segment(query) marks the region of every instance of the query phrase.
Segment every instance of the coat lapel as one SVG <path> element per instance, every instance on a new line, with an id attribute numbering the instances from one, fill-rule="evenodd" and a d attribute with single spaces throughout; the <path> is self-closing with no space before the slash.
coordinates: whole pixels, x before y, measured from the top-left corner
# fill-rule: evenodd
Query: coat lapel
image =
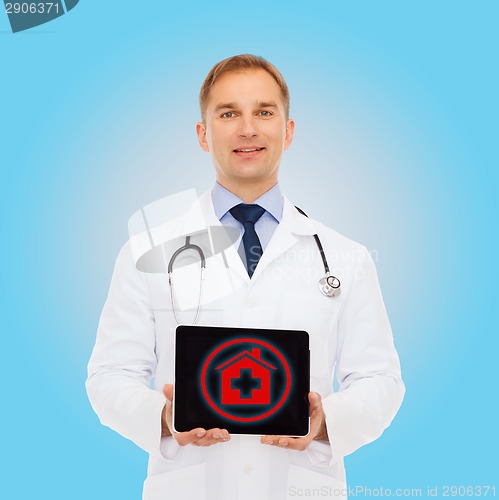
<path id="1" fill-rule="evenodd" d="M 200 264 L 197 256 L 194 263 L 188 252 L 179 256 L 173 274 L 176 304 L 179 310 L 183 311 L 197 308 L 198 302 L 204 305 L 211 303 L 233 293 L 250 282 L 246 269 L 234 245 L 236 239 L 230 230 L 222 225 L 215 214 L 210 190 L 199 197 L 184 217 L 181 232 L 184 236 L 191 235 L 191 242 L 201 247 L 206 257 L 205 279 L 201 299 L 199 294 L 200 276 Z M 200 227 L 205 228 L 200 231 Z"/>
<path id="2" fill-rule="evenodd" d="M 292 248 L 299 240 L 298 236 L 312 236 L 317 232 L 312 221 L 298 212 L 292 203 L 284 196 L 283 217 L 276 229 L 257 266 L 251 282 L 255 281 L 273 261 Z"/>
<path id="3" fill-rule="evenodd" d="M 189 228 L 196 228 L 200 226 L 199 218 L 202 213 L 204 227 L 208 228 L 210 240 L 203 249 L 207 255 L 206 264 L 206 278 L 204 283 L 203 304 L 208 303 L 236 290 L 245 285 L 252 286 L 269 265 L 297 244 L 301 236 L 311 237 L 317 232 L 312 221 L 299 213 L 285 196 L 284 199 L 283 216 L 261 258 L 251 279 L 249 277 L 235 245 L 229 242 L 225 244 L 216 237 L 216 229 L 223 230 L 223 226 L 218 219 L 215 213 L 211 197 L 211 190 L 200 196 L 192 208 L 185 216 L 185 229 L 184 234 L 189 234 Z M 197 296 L 192 288 L 198 289 L 199 275 L 199 262 L 179 269 L 175 271 L 178 277 L 175 281 L 179 299 L 179 309 L 195 307 Z"/>

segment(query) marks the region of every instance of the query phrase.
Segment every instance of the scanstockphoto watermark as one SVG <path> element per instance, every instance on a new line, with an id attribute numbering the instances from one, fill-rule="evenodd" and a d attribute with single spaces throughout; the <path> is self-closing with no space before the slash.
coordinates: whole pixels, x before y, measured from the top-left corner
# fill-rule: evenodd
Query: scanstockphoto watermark
<path id="1" fill-rule="evenodd" d="M 363 485 L 349 486 L 343 488 L 334 488 L 329 486 L 325 486 L 312 488 L 301 488 L 294 486 L 290 486 L 288 492 L 288 496 L 299 498 L 336 498 L 340 497 L 359 498 L 368 498 L 391 497 L 395 498 L 428 497 L 449 497 L 453 498 L 458 497 L 462 498 L 483 497 L 496 497 L 497 491 L 496 485 L 437 485 L 433 486 L 429 485 L 422 488 L 412 487 L 400 488 L 370 487 Z"/>
<path id="2" fill-rule="evenodd" d="M 303 498 L 336 498 L 347 497 L 351 498 L 356 497 L 423 497 L 423 489 L 419 488 L 399 488 L 393 489 L 380 487 L 376 488 L 371 488 L 359 485 L 359 486 L 340 488 L 336 488 L 329 486 L 323 486 L 319 488 L 298 488 L 290 485 L 288 493 L 290 497 Z"/>
<path id="3" fill-rule="evenodd" d="M 368 256 L 377 264 L 379 260 L 379 253 L 377 249 L 364 249 L 364 247 L 357 246 L 349 249 L 340 249 L 332 248 L 327 250 L 327 259 L 334 261 L 349 262 L 347 263 L 357 264 L 365 262 Z M 317 260 L 317 253 L 316 249 L 310 250 L 304 249 L 296 250 L 293 247 L 287 256 L 293 256 L 294 261 L 309 262 L 312 260 Z M 254 246 L 249 248 L 249 253 L 253 256 L 260 256 L 260 247 Z M 225 236 L 225 240 L 229 240 L 229 236 Z"/>
<path id="4" fill-rule="evenodd" d="M 300 249 L 292 248 L 278 257 L 278 266 L 271 265 L 264 268 L 263 274 L 273 280 L 286 280 L 301 279 L 307 281 L 316 281 L 323 277 L 325 272 L 324 265 L 319 252 L 316 248 L 312 247 L 308 249 Z M 366 276 L 366 265 L 368 258 L 377 263 L 379 256 L 378 251 L 374 249 L 365 251 L 359 247 L 358 249 L 346 250 L 342 251 L 333 249 L 329 250 L 327 254 L 327 260 L 330 270 L 330 274 L 336 276 L 341 280 L 355 281 L 363 280 Z M 255 255 L 259 252 L 255 250 Z"/>

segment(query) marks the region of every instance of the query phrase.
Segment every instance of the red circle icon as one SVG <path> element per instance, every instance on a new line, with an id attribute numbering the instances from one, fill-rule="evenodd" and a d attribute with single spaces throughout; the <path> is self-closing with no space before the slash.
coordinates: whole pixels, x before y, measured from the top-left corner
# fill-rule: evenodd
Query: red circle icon
<path id="1" fill-rule="evenodd" d="M 259 339 L 251 338 L 241 338 L 228 341 L 216 348 L 208 357 L 203 365 L 201 375 L 201 385 L 203 394 L 205 399 L 213 410 L 227 419 L 240 422 L 252 422 L 262 420 L 274 414 L 285 402 L 289 394 L 291 386 L 291 373 L 287 362 L 284 356 L 275 347 L 268 343 Z M 217 356 L 221 354 L 226 349 L 235 345 L 245 343 L 252 344 L 256 344 L 263 347 L 273 353 L 280 363 L 285 374 L 285 385 L 283 393 L 277 402 L 270 408 L 266 405 L 263 413 L 255 416 L 243 417 L 229 413 L 226 408 L 221 408 L 213 399 L 208 392 L 206 379 L 211 364 Z"/>

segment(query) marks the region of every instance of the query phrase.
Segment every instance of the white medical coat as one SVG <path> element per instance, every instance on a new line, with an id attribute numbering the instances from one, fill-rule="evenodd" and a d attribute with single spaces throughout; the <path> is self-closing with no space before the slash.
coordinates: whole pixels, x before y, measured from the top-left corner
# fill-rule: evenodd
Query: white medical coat
<path id="1" fill-rule="evenodd" d="M 89 364 L 87 390 L 92 406 L 103 423 L 131 440 L 150 454 L 147 479 L 144 484 L 143 500 L 283 500 L 317 489 L 331 497 L 346 498 L 346 483 L 343 457 L 379 437 L 398 411 L 404 395 L 399 363 L 373 262 L 365 248 L 317 222 L 301 215 L 285 197 L 282 219 L 250 280 L 235 247 L 226 249 L 224 262 L 221 253 L 206 260 L 205 296 L 210 303 L 203 304 L 198 324 L 225 326 L 306 330 L 310 336 L 311 364 L 311 390 L 322 394 L 330 443 L 315 441 L 303 452 L 263 445 L 254 436 L 232 436 L 230 441 L 208 447 L 178 446 L 172 437 L 161 438 L 161 415 L 165 402 L 162 390 L 164 383 L 174 383 L 173 341 L 176 323 L 172 313 L 168 280 L 165 274 L 150 274 L 137 271 L 129 243 L 124 246 L 117 259 L 109 294 L 101 316 L 96 342 Z M 196 307 L 199 263 L 175 269 L 176 299 L 181 307 Z M 341 280 L 341 294 L 335 298 L 326 297 L 319 291 L 318 281 L 324 274 L 323 264 L 313 236 L 319 233 L 332 273 Z M 213 208 L 209 191 L 198 200 L 207 225 L 220 225 Z M 217 290 L 235 284 L 233 291 L 217 298 Z M 195 312 L 179 312 L 188 324 Z M 333 375 L 338 379 L 339 392 L 333 392 Z"/>

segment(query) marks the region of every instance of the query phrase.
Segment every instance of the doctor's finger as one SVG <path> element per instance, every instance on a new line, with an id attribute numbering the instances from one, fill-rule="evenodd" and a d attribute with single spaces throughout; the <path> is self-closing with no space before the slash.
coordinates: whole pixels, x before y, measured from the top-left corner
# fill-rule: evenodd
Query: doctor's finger
<path id="1" fill-rule="evenodd" d="M 302 451 L 306 449 L 309 444 L 311 440 L 307 437 L 300 438 L 280 438 L 278 446 L 298 451 Z"/>
<path id="2" fill-rule="evenodd" d="M 194 444 L 196 441 L 205 436 L 207 431 L 202 428 L 197 428 L 187 432 L 174 433 L 174 438 L 180 446 L 185 446 L 190 444 Z"/>
<path id="3" fill-rule="evenodd" d="M 310 392 L 308 397 L 310 405 L 310 413 L 311 413 L 318 410 L 322 410 L 322 399 L 320 394 L 315 392 Z"/>
<path id="4" fill-rule="evenodd" d="M 272 445 L 277 447 L 291 449 L 299 451 L 303 451 L 307 447 L 311 440 L 308 436 L 297 438 L 288 437 L 275 435 L 269 435 L 267 436 L 262 436 L 260 440 L 262 444 Z"/>
<path id="5" fill-rule="evenodd" d="M 279 437 L 279 435 L 276 444 L 276 446 L 283 448 L 292 449 L 292 450 L 301 451 L 305 450 L 309 443 L 310 443 L 310 439 L 306 436 L 306 437 L 297 438 L 285 437 Z"/>
<path id="6" fill-rule="evenodd" d="M 207 432 L 205 436 L 195 441 L 192 445 L 199 446 L 210 446 L 218 443 L 225 442 L 230 440 L 230 435 L 227 430 L 215 428 L 216 429 L 211 429 Z"/>
<path id="7" fill-rule="evenodd" d="M 165 384 L 163 388 L 163 393 L 167 400 L 171 402 L 173 399 L 174 392 L 174 388 L 172 384 Z"/>
<path id="8" fill-rule="evenodd" d="M 279 436 L 273 435 L 265 435 L 260 438 L 260 442 L 263 444 L 271 445 L 275 443 L 277 443 Z"/>

